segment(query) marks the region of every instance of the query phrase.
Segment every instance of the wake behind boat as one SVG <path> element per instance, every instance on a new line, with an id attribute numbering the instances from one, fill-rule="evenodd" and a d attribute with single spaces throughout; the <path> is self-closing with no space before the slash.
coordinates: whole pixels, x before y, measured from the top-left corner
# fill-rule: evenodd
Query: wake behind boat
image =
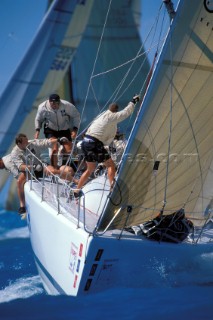
<path id="1" fill-rule="evenodd" d="M 78 199 L 74 198 L 73 188 L 59 177 L 45 177 L 37 181 L 30 171 L 25 186 L 25 194 L 27 206 L 27 218 L 35 260 L 45 288 L 51 294 L 79 295 L 104 290 L 112 286 L 121 286 L 125 287 L 144 286 L 150 277 L 158 277 L 153 265 L 182 268 L 187 265 L 193 270 L 199 257 L 213 252 L 212 212 L 213 196 L 213 137 L 212 122 L 213 118 L 212 101 L 213 90 L 212 47 L 212 8 L 208 1 L 191 0 L 180 2 L 162 51 L 141 107 L 137 116 L 121 161 L 112 192 L 110 192 L 109 182 L 104 170 L 82 188 L 82 196 Z M 172 218 L 167 225 L 161 226 L 168 218 Z M 173 234 L 177 235 L 176 241 Z"/>

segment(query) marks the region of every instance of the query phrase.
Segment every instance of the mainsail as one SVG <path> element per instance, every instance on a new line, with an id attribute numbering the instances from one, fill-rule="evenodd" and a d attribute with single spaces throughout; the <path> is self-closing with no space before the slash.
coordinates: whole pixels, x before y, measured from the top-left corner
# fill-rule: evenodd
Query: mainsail
<path id="1" fill-rule="evenodd" d="M 169 214 L 181 208 L 185 209 L 186 215 L 192 219 L 195 225 L 203 225 L 208 217 L 212 217 L 212 207 L 213 191 L 212 187 L 213 173 L 212 169 L 213 157 L 213 110 L 212 106 L 213 96 L 213 42 L 212 13 L 206 10 L 203 1 L 197 0 L 184 0 L 179 3 L 176 16 L 171 26 L 161 55 L 156 68 L 143 104 L 127 146 L 116 184 L 105 211 L 98 225 L 98 230 L 104 230 L 108 225 L 112 228 L 121 228 L 128 226 L 137 225 L 157 216 L 162 210 L 164 214 Z"/>

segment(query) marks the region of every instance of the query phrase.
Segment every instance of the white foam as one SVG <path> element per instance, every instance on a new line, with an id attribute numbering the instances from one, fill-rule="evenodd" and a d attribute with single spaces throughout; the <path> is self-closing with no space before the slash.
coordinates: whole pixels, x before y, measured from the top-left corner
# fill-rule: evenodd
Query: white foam
<path id="1" fill-rule="evenodd" d="M 0 290 L 0 303 L 8 302 L 17 299 L 25 299 L 35 295 L 42 294 L 44 291 L 43 286 L 42 288 L 41 280 L 39 276 L 32 276 L 34 277 L 21 278 L 16 280 L 8 286 L 6 287 L 2 290 Z"/>
<path id="2" fill-rule="evenodd" d="M 6 232 L 1 235 L 0 236 L 0 240 L 10 239 L 19 238 L 29 238 L 29 231 L 27 225 L 26 227 L 16 228 L 12 230 L 10 230 Z"/>

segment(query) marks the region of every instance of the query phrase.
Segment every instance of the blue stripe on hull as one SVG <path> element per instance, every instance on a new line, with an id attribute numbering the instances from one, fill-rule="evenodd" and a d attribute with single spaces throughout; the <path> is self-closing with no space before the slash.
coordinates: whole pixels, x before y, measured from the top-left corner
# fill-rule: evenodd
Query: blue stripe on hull
<path id="1" fill-rule="evenodd" d="M 59 294 L 65 294 L 63 295 L 67 294 L 65 292 L 60 286 L 54 279 L 46 269 L 36 255 L 34 253 L 34 257 L 36 262 L 38 266 L 45 275 L 51 284 Z"/>

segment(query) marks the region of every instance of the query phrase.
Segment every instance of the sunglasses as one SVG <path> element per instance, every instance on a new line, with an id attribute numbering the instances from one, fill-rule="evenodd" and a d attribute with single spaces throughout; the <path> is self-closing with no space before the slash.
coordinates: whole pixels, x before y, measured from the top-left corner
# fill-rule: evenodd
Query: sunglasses
<path id="1" fill-rule="evenodd" d="M 60 104 L 60 101 L 50 101 L 50 103 L 55 104 Z"/>

